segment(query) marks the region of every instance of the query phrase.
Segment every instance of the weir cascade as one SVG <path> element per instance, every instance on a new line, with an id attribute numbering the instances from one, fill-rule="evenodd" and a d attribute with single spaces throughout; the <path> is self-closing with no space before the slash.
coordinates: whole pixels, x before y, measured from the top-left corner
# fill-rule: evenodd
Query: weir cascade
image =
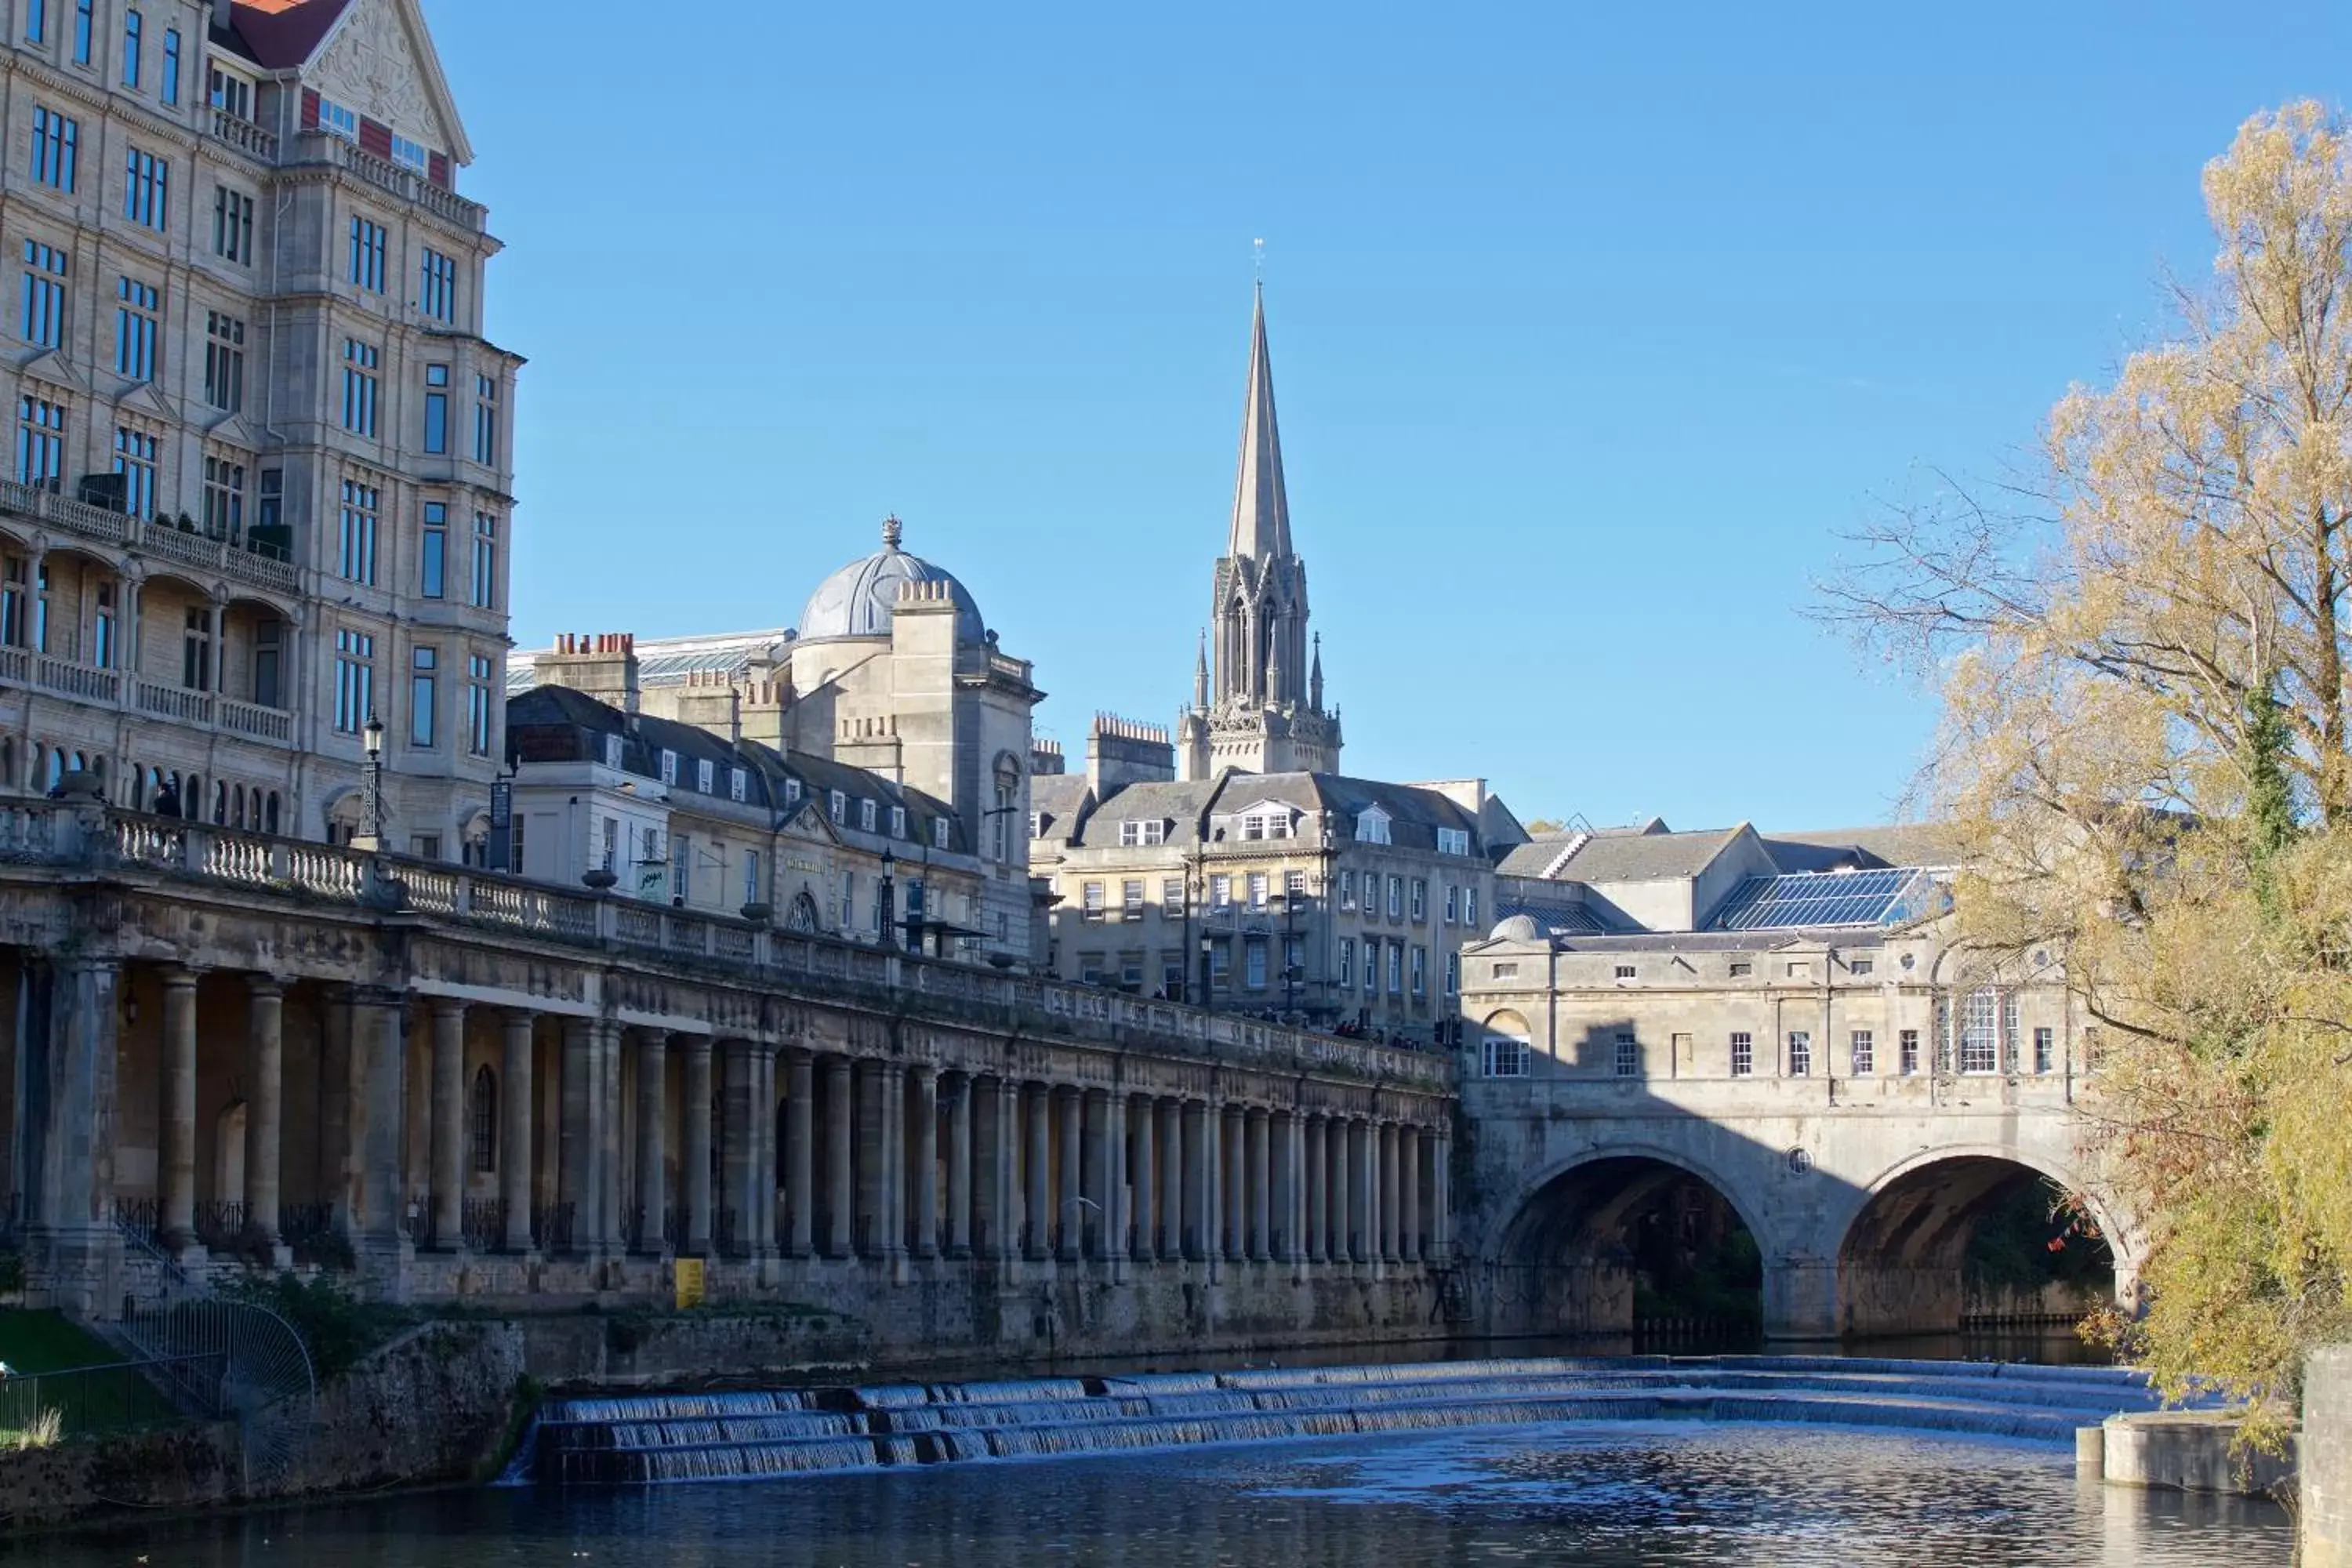
<path id="1" fill-rule="evenodd" d="M 2116 1368 L 1803 1357 L 1659 1357 L 1547 1358 L 924 1384 L 916 1384 L 560 1400 L 546 1405 L 506 1479 L 512 1484 L 606 1486 L 749 1479 L 975 1460 L 1117 1453 L 1211 1444 L 1566 1422 L 1816 1423 L 1939 1431 L 2071 1445 L 2076 1428 L 2160 1405 L 2139 1373 Z"/>

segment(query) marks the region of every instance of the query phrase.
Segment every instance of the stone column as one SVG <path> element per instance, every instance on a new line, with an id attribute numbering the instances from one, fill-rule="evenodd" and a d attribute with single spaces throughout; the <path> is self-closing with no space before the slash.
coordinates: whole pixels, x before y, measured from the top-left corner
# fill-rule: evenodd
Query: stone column
<path id="1" fill-rule="evenodd" d="M 1184 1203 L 1187 1158 L 1181 1102 L 1171 1098 L 1156 1100 L 1154 1109 L 1160 1149 L 1159 1223 L 1155 1254 L 1162 1260 L 1179 1260 L 1188 1256 L 1185 1244 Z"/>
<path id="2" fill-rule="evenodd" d="M 868 1059 L 856 1062 L 858 1196 L 856 1209 L 856 1251 L 868 1259 L 890 1257 L 898 1248 L 891 1234 L 891 1121 L 904 1111 L 887 1063 Z"/>
<path id="3" fill-rule="evenodd" d="M 527 1012 L 512 1011 L 503 1018 L 502 1060 L 499 1163 L 500 1196 L 504 1210 L 504 1250 L 518 1254 L 532 1251 L 534 1091 L 534 1016 Z"/>
<path id="4" fill-rule="evenodd" d="M 1419 1262 L 1423 1256 L 1421 1179 L 1421 1131 L 1408 1124 L 1398 1129 L 1398 1144 L 1400 1211 L 1398 1224 L 1400 1261 Z"/>
<path id="5" fill-rule="evenodd" d="M 1057 1239 L 1055 1251 L 1058 1260 L 1066 1262 L 1077 1260 L 1086 1220 L 1080 1202 L 1083 1164 L 1081 1095 L 1075 1088 L 1056 1089 L 1052 1097 L 1053 1110 L 1058 1125 L 1060 1163 L 1056 1202 L 1053 1215 Z"/>
<path id="6" fill-rule="evenodd" d="M 599 1069 L 599 1083 L 597 1156 L 600 1161 L 598 1250 L 607 1256 L 618 1256 L 625 1247 L 623 1232 L 621 1053 L 621 1026 L 615 1020 L 599 1019 L 591 1026 Z"/>
<path id="7" fill-rule="evenodd" d="M 594 1251 L 597 1194 L 601 1181 L 596 1157 L 594 1102 L 597 1089 L 592 1022 L 586 1018 L 566 1017 L 562 1022 L 562 1069 L 558 1173 L 559 1203 L 571 1206 L 569 1251 L 583 1255 Z"/>
<path id="8" fill-rule="evenodd" d="M 334 1205 L 334 1230 L 347 1238 L 356 1233 L 355 1208 L 356 1167 L 352 1140 L 352 1072 L 351 998 L 349 993 L 340 988 L 331 992 L 323 1012 L 320 1059 L 320 1139 L 318 1181 Z"/>
<path id="9" fill-rule="evenodd" d="M 1001 1077 L 971 1079 L 975 1178 L 974 1239 L 978 1256 L 1000 1260 L 1014 1255 L 1012 1215 L 1011 1161 L 1013 1141 L 1010 1129 L 1013 1098 Z"/>
<path id="10" fill-rule="evenodd" d="M 196 1078 L 196 975 L 184 969 L 173 967 L 163 971 L 162 1106 L 158 1170 L 161 1197 L 159 1231 L 162 1243 L 173 1253 L 202 1252 L 194 1234 Z"/>
<path id="11" fill-rule="evenodd" d="M 721 1080 L 723 1207 L 727 1212 L 719 1228 L 725 1251 L 736 1257 L 754 1257 L 758 1249 L 757 1231 L 751 1212 L 754 1169 L 757 1163 L 757 1138 L 754 1125 L 756 1086 L 754 1082 L 753 1043 L 743 1039 L 728 1039 L 719 1043 Z"/>
<path id="12" fill-rule="evenodd" d="M 967 1073 L 953 1075 L 948 1105 L 947 1192 L 948 1253 L 953 1258 L 966 1258 L 971 1255 L 972 1176 L 972 1115 L 976 1081 Z"/>
<path id="13" fill-rule="evenodd" d="M 882 1162 L 884 1249 L 895 1282 L 906 1279 L 908 1215 L 911 1205 L 908 1177 L 908 1086 L 907 1074 L 897 1063 L 889 1063 L 883 1073 L 884 1102 Z"/>
<path id="14" fill-rule="evenodd" d="M 1433 1260 L 1442 1265 L 1450 1264 L 1452 1256 L 1451 1227 L 1451 1146 L 1450 1129 L 1442 1124 L 1433 1141 L 1432 1157 L 1433 1166 Z"/>
<path id="15" fill-rule="evenodd" d="M 33 1304 L 58 1306 L 80 1314 L 110 1313 L 117 1303 L 109 1299 L 122 1244 L 115 1226 L 114 1156 L 121 976 L 114 961 L 75 954 L 28 954 L 23 972 L 24 1058 L 17 1065 L 24 1095 L 16 1112 L 29 1142 L 24 1173 L 29 1201 L 26 1261 Z"/>
<path id="16" fill-rule="evenodd" d="M 1024 1097 L 1027 1123 L 1024 1215 L 1025 1237 L 1023 1255 L 1033 1261 L 1048 1258 L 1053 1237 L 1052 1202 L 1049 1194 L 1051 1096 L 1047 1085 L 1027 1084 Z"/>
<path id="17" fill-rule="evenodd" d="M 245 1231 L 250 1242 L 275 1250 L 279 1238 L 280 1173 L 283 1112 L 283 989 L 275 978 L 257 975 L 248 978 L 250 1076 L 245 1154 Z"/>
<path id="18" fill-rule="evenodd" d="M 1266 1261 L 1272 1255 L 1272 1232 L 1275 1212 L 1272 1186 L 1273 1171 L 1270 1115 L 1264 1108 L 1251 1107 L 1244 1113 L 1247 1163 L 1248 1212 L 1247 1256 L 1254 1261 Z"/>
<path id="19" fill-rule="evenodd" d="M 1296 1152 L 1297 1120 L 1291 1113 L 1280 1112 L 1271 1116 L 1269 1130 L 1273 1172 L 1270 1186 L 1273 1226 L 1269 1237 L 1268 1257 L 1276 1261 L 1288 1262 L 1304 1254 L 1299 1231 Z"/>
<path id="20" fill-rule="evenodd" d="M 463 1211 L 465 1167 L 464 1126 L 464 1041 L 465 1003 L 437 996 L 430 1004 L 434 1030 L 430 1071 L 429 1180 L 434 1250 L 446 1252 L 464 1249 Z"/>
<path id="21" fill-rule="evenodd" d="M 1208 1262 L 1211 1280 L 1221 1279 L 1228 1236 L 1224 1208 L 1225 1164 L 1224 1117 L 1221 1106 L 1212 1102 L 1204 1106 L 1201 1123 L 1202 1182 L 1202 1225 L 1203 1257 Z"/>
<path id="22" fill-rule="evenodd" d="M 813 1255 L 815 1186 L 814 1095 L 814 1053 L 803 1047 L 793 1047 L 787 1053 L 786 1126 L 787 1161 L 786 1193 L 790 1221 L 787 1249 L 791 1257 L 803 1258 Z"/>
<path id="23" fill-rule="evenodd" d="M 1139 1259 L 1155 1259 L 1161 1255 L 1158 1224 L 1158 1172 L 1155 1149 L 1157 1108 L 1150 1099 L 1138 1100 L 1131 1116 L 1131 1178 L 1134 1228 L 1133 1256 Z"/>
<path id="24" fill-rule="evenodd" d="M 666 1249 L 665 1226 L 667 1206 L 667 1033 L 656 1028 L 638 1031 L 636 1060 L 636 1205 L 639 1214 L 637 1251 L 658 1258 Z"/>
<path id="25" fill-rule="evenodd" d="M 1307 1260 L 1313 1264 L 1326 1261 L 1328 1237 L 1327 1188 L 1325 1141 L 1328 1119 L 1311 1115 L 1305 1120 L 1305 1153 L 1306 1245 Z"/>
<path id="26" fill-rule="evenodd" d="M 772 1258 L 778 1253 L 777 1206 L 781 1163 L 779 1157 L 782 1129 L 779 1122 L 776 1081 L 777 1057 L 774 1047 L 761 1041 L 754 1050 L 754 1115 L 758 1136 L 752 1198 L 760 1257 Z"/>
<path id="27" fill-rule="evenodd" d="M 838 1260 L 852 1256 L 856 1194 L 853 1153 L 853 1068 L 849 1058 L 829 1055 L 825 1064 L 828 1101 L 827 1108 L 828 1230 L 824 1255 Z"/>
<path id="28" fill-rule="evenodd" d="M 1086 1089 L 1073 1107 L 1080 1118 L 1081 1178 L 1080 1203 L 1074 1206 L 1073 1220 L 1082 1241 L 1091 1233 L 1094 1244 L 1083 1247 L 1085 1256 L 1107 1260 L 1115 1251 L 1110 1236 L 1117 1224 L 1111 1173 L 1113 1162 L 1109 1121 L 1109 1095 L 1103 1089 Z"/>
<path id="29" fill-rule="evenodd" d="M 1400 1261 L 1401 1168 L 1399 1156 L 1400 1129 L 1395 1122 L 1384 1122 L 1380 1127 L 1381 1183 L 1380 1186 L 1381 1260 L 1391 1263 Z"/>
<path id="30" fill-rule="evenodd" d="M 407 1077 L 403 1022 L 405 995 L 389 989 L 364 988 L 355 992 L 352 1005 L 352 1048 L 355 1089 L 352 1111 L 354 1137 L 358 1145 L 357 1228 L 352 1239 L 364 1273 L 381 1279 L 388 1276 L 398 1294 L 403 1268 L 414 1249 L 402 1226 L 406 1206 L 402 1183 L 404 1152 L 401 1109 Z"/>
<path id="31" fill-rule="evenodd" d="M 1223 1257 L 1236 1262 L 1248 1255 L 1248 1165 L 1244 1112 L 1237 1106 L 1226 1106 L 1221 1117 L 1223 1193 Z"/>
<path id="32" fill-rule="evenodd" d="M 914 1256 L 922 1258 L 937 1258 L 940 1249 L 939 1102 L 937 1069 L 928 1064 L 913 1067 L 910 1114 L 914 1136 L 910 1160 L 914 1176 L 913 1212 Z"/>
<path id="33" fill-rule="evenodd" d="M 1176 1206 L 1180 1245 L 1183 1258 L 1198 1262 L 1209 1257 L 1210 1205 L 1205 1131 L 1208 1120 L 1204 1104 L 1187 1100 L 1176 1105 L 1176 1137 L 1171 1140 L 1171 1147 L 1179 1156 L 1181 1181 Z"/>
<path id="34" fill-rule="evenodd" d="M 1328 1118 L 1327 1131 L 1326 1198 L 1327 1222 L 1327 1261 L 1345 1266 L 1352 1260 L 1351 1156 L 1349 1121 L 1342 1117 Z"/>
<path id="35" fill-rule="evenodd" d="M 1377 1255 L 1375 1183 L 1378 1137 L 1368 1122 L 1350 1119 L 1348 1135 L 1349 1170 L 1349 1257 L 1357 1263 L 1368 1262 Z"/>

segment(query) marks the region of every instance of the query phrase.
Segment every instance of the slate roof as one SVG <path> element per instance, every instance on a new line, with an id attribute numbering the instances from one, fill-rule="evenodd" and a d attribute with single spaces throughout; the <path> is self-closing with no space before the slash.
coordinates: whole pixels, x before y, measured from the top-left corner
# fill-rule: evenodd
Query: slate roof
<path id="1" fill-rule="evenodd" d="M 257 63 L 271 70 L 297 68 L 309 60 L 353 0 L 236 0 L 227 14 L 229 42 Z"/>
<path id="2" fill-rule="evenodd" d="M 1192 846 L 1199 844 L 1203 815 L 1216 799 L 1223 780 L 1183 782 L 1143 782 L 1128 784 L 1086 812 L 1075 836 L 1067 839 L 1075 846 L 1094 848 L 1119 848 L 1119 823 L 1129 820 L 1168 822 L 1166 845 Z M 1075 775 L 1083 785 L 1084 775 Z"/>
<path id="3" fill-rule="evenodd" d="M 753 663 L 782 660 L 795 637 L 792 628 L 772 628 L 729 634 L 696 635 L 634 641 L 641 688 L 685 685 L 690 675 L 710 670 L 741 677 Z M 537 658 L 552 653 L 552 649 L 532 649 L 509 654 L 506 687 L 509 696 L 536 688 L 539 682 L 535 666 Z"/>
<path id="4" fill-rule="evenodd" d="M 1519 916 L 1532 918 L 1539 930 L 1554 936 L 1575 936 L 1606 934 L 1610 928 L 1591 910 L 1578 903 L 1498 900 L 1496 910 L 1497 923 Z"/>
<path id="5" fill-rule="evenodd" d="M 1544 877 L 1555 861 L 1559 859 L 1563 852 L 1588 836 L 1577 831 L 1538 833 L 1527 843 L 1514 846 L 1505 853 L 1496 868 L 1500 875 L 1532 879 Z"/>
<path id="6" fill-rule="evenodd" d="M 1673 879 L 1695 877 L 1704 870 L 1742 829 L 1738 827 L 1702 831 L 1594 836 L 1553 875 L 1558 879 L 1591 883 L 1612 883 Z"/>
<path id="7" fill-rule="evenodd" d="M 1030 785 L 1031 812 L 1041 819 L 1044 838 L 1063 843 L 1074 840 L 1088 799 L 1089 781 L 1084 773 L 1033 774 Z"/>
<path id="8" fill-rule="evenodd" d="M 1791 872 L 1835 868 L 1842 851 L 1859 852 L 1848 859 L 1866 867 L 1949 867 L 1959 861 L 1959 847 L 1949 826 L 1937 824 L 1901 824 L 1876 826 L 1780 833 L 1765 836 L 1765 847 L 1783 871 Z"/>

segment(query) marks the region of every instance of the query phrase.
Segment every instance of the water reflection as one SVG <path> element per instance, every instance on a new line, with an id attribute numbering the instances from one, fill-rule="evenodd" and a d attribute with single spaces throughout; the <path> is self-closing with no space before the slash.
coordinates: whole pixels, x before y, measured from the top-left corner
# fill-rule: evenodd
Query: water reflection
<path id="1" fill-rule="evenodd" d="M 1040 1563 L 1201 1568 L 1279 1563 L 1285 1568 L 1447 1568 L 1532 1562 L 1599 1564 L 1903 1564 L 1909 1568 L 2036 1568 L 2086 1564 L 2166 1568 L 2286 1560 L 2288 1527 L 2275 1507 L 2076 1485 L 2068 1457 L 2047 1447 L 1784 1426 L 1583 1426 L 1188 1451 L 1142 1458 L 993 1464 L 750 1485 L 676 1486 L 611 1492 L 473 1491 L 292 1512 L 216 1519 L 20 1546 L 0 1560 L 90 1568 L 133 1561 L 222 1568 L 439 1568 L 443 1565 L 593 1563 L 622 1568 L 1023 1568 Z"/>

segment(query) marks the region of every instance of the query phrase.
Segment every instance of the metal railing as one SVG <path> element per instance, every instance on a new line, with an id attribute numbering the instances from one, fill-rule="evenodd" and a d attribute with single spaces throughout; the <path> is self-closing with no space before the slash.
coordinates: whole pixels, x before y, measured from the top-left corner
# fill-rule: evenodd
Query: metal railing
<path id="1" fill-rule="evenodd" d="M 166 1360 L 145 1360 L 14 1375 L 0 1380 L 0 1434 L 34 1432 L 45 1419 L 55 1421 L 58 1436 L 67 1438 L 180 1425 L 188 1417 L 163 1390 L 199 1389 L 206 1395 L 196 1402 L 206 1413 L 218 1407 L 228 1363 L 226 1354 L 212 1353 Z"/>

